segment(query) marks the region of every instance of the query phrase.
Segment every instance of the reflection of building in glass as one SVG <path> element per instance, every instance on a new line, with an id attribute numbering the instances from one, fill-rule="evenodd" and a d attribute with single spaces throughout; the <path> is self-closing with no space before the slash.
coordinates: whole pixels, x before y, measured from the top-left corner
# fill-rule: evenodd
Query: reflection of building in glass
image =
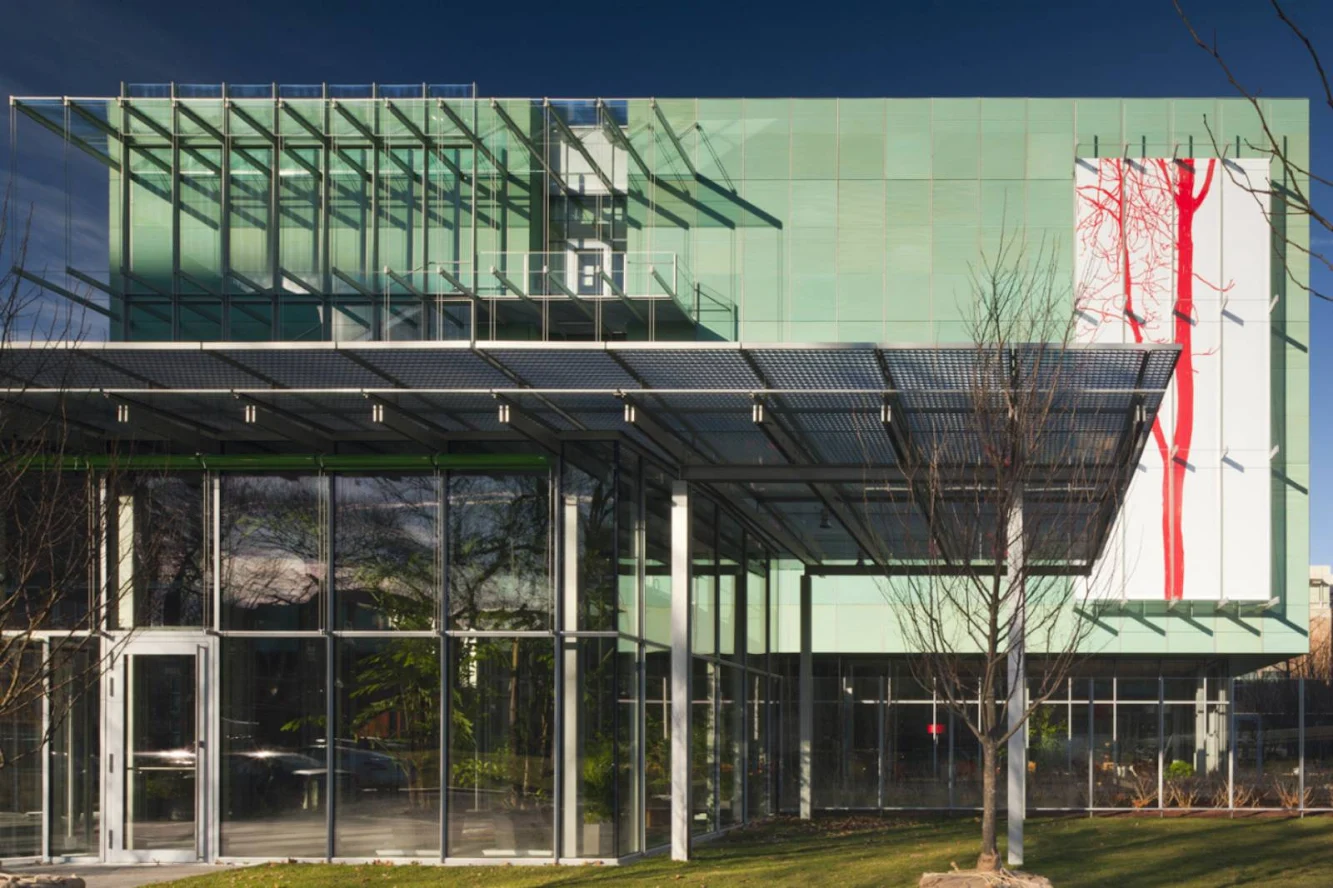
<path id="1" fill-rule="evenodd" d="M 1072 343 L 1007 343 L 1004 385 L 1037 380 L 1060 409 L 1023 512 L 1023 548 L 1092 616 L 1082 661 L 1032 716 L 1024 733 L 1026 806 L 1034 810 L 1333 808 L 1333 702 L 1326 673 L 1273 670 L 1317 643 L 1329 609 L 1327 572 L 1308 579 L 1307 306 L 1301 290 L 1270 261 L 1268 222 L 1237 177 L 1268 174 L 1256 157 L 1211 158 L 1203 118 L 1220 121 L 1223 145 L 1248 138 L 1250 107 L 1226 100 L 492 100 L 452 86 L 133 86 L 111 99 L 17 98 L 19 180 L 62 182 L 51 229 L 98 234 L 35 244 L 25 279 L 44 290 L 43 312 L 78 310 L 96 334 L 63 347 L 5 340 L 0 365 L 27 417 L 73 416 L 71 443 L 47 475 L 79 479 L 60 506 L 87 521 L 61 557 L 89 568 L 66 582 L 45 627 L 96 619 L 115 665 L 0 723 L 0 859 L 617 859 L 693 841 L 780 811 L 978 808 L 985 767 L 960 712 L 980 705 L 914 679 L 898 617 L 904 576 L 952 558 L 998 564 L 995 542 L 967 521 L 966 500 L 995 498 L 968 388 L 988 364 L 972 337 L 973 269 L 1008 236 L 1050 246 L 1060 316 L 1074 317 Z M 27 495 L 0 526 L 5 595 L 29 594 L 7 566 L 22 548 Z M 1299 153 L 1308 149 L 1305 104 L 1272 100 L 1272 117 Z M 925 507 L 912 471 L 944 468 L 950 495 Z M 944 534 L 924 514 L 963 516 Z M 1054 351 L 1068 375 L 1042 376 Z M 1030 642 L 1031 664 L 1056 653 Z"/>

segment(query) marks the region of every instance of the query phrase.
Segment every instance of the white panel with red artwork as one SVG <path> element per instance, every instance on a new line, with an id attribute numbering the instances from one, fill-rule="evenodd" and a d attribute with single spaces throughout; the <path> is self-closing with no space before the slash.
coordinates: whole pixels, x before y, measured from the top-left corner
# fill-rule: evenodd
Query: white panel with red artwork
<path id="1" fill-rule="evenodd" d="M 1087 589 L 1090 596 L 1142 600 L 1267 600 L 1271 595 L 1270 273 L 1271 237 L 1264 209 L 1249 187 L 1266 187 L 1268 164 L 1264 160 L 1079 158 L 1075 173 L 1077 212 L 1076 301 L 1080 341 L 1177 343 L 1182 348 L 1176 373 L 1142 456 L 1116 527 Z"/>

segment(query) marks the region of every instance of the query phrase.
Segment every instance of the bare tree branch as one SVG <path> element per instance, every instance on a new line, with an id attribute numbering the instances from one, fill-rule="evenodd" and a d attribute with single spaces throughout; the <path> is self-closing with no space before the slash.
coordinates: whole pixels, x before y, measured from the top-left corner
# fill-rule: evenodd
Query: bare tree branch
<path id="1" fill-rule="evenodd" d="M 1215 61 L 1233 89 L 1251 106 L 1258 120 L 1264 143 L 1257 145 L 1246 139 L 1245 146 L 1259 156 L 1270 158 L 1270 175 L 1268 182 L 1257 184 L 1240 175 L 1234 164 L 1224 164 L 1232 182 L 1254 197 L 1268 221 L 1277 242 L 1333 271 L 1333 256 L 1305 245 L 1289 234 L 1288 217 L 1304 217 L 1333 234 L 1333 220 L 1316 207 L 1304 183 L 1310 182 L 1333 187 L 1333 180 L 1316 174 L 1308 166 L 1295 159 L 1286 138 L 1276 134 L 1258 91 L 1248 88 L 1237 76 L 1223 54 L 1215 36 L 1211 42 L 1204 39 L 1186 14 L 1180 0 L 1171 0 L 1176 11 L 1196 45 Z M 1333 88 L 1319 54 L 1308 34 L 1287 14 L 1279 0 L 1269 0 L 1276 16 L 1301 44 L 1314 66 L 1319 90 L 1323 95 L 1327 106 L 1333 111 Z M 1333 301 L 1333 294 L 1326 293 L 1313 286 L 1312 280 L 1301 280 L 1283 252 L 1278 251 L 1287 280 L 1317 298 Z M 1228 146 L 1222 144 L 1206 114 L 1204 121 L 1215 154 L 1222 159 L 1228 157 Z"/>

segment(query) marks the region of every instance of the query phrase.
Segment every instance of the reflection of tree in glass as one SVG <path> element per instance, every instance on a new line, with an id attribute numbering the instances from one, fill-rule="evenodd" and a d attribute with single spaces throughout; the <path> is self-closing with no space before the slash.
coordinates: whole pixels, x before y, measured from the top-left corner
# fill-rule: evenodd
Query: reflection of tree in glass
<path id="1" fill-rule="evenodd" d="M 551 513 L 548 475 L 541 474 L 497 476 L 452 475 L 449 482 L 450 565 L 448 594 L 451 624 L 462 628 L 532 630 L 550 629 L 551 595 L 549 575 Z"/>
<path id="2" fill-rule="evenodd" d="M 321 559 L 320 496 L 321 478 L 308 477 L 261 476 L 228 476 L 223 483 L 220 565 L 224 606 L 251 611 L 274 606 L 304 605 L 308 612 L 301 628 L 315 628 L 318 624 L 318 594 L 324 582 L 324 567 Z"/>
<path id="3" fill-rule="evenodd" d="M 608 452 L 590 455 L 584 462 L 592 463 L 592 455 L 601 455 L 608 461 L 604 470 L 596 474 L 570 466 L 565 477 L 565 495 L 575 497 L 578 504 L 579 528 L 579 565 L 578 626 L 582 629 L 613 629 L 617 627 L 618 609 L 615 568 L 616 548 L 615 530 L 616 500 L 611 471 L 613 455 Z"/>
<path id="4" fill-rule="evenodd" d="M 134 498 L 135 562 L 134 577 L 137 626 L 203 625 L 204 562 L 203 557 L 204 533 L 202 509 L 203 493 L 200 475 L 135 478 L 131 490 Z"/>
<path id="5" fill-rule="evenodd" d="M 468 639 L 454 645 L 454 730 L 451 739 L 451 783 L 458 788 L 500 793 L 505 806 L 514 810 L 549 801 L 552 791 L 552 741 L 554 650 L 549 639 Z"/>
<path id="6" fill-rule="evenodd" d="M 347 720 L 347 729 L 359 745 L 365 744 L 392 757 L 406 776 L 409 790 L 437 788 L 439 779 L 440 665 L 437 640 L 430 638 L 401 638 L 380 641 L 356 658 L 348 701 L 353 712 Z M 419 806 L 435 804 L 421 793 L 413 792 L 413 803 Z M 350 648 L 344 656 L 352 656 Z"/>
<path id="7" fill-rule="evenodd" d="M 437 580 L 438 493 L 434 476 L 407 476 L 395 478 L 339 478 L 337 484 L 337 511 L 335 553 L 335 584 L 340 624 L 347 628 L 431 629 L 434 625 Z"/>

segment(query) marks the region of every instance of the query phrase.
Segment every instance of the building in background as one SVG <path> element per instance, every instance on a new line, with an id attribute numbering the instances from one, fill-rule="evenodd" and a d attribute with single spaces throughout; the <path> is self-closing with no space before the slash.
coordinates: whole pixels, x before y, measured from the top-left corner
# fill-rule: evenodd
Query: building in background
<path id="1" fill-rule="evenodd" d="M 1119 398 L 1117 407 L 1073 411 L 1086 453 L 1127 454 L 1126 493 L 1110 489 L 1080 605 L 1096 612 L 1086 663 L 1027 728 L 1030 809 L 1328 807 L 1333 703 L 1307 681 L 1241 677 L 1308 651 L 1308 306 L 1304 256 L 1277 256 L 1265 209 L 1246 189 L 1270 174 L 1265 159 L 1213 149 L 1251 140 L 1259 121 L 1244 101 L 1140 99 L 485 99 L 471 88 L 143 85 L 111 98 L 14 98 L 17 175 L 40 220 L 25 275 L 58 306 L 79 305 L 92 333 L 66 348 L 7 343 L 0 356 L 11 396 L 37 412 L 71 404 L 80 424 L 103 569 L 87 596 L 125 589 L 107 632 L 124 650 L 47 752 L 0 773 L 0 857 L 122 860 L 622 858 L 718 832 L 777 811 L 977 807 L 981 790 L 977 748 L 930 689 L 914 683 L 884 583 L 881 544 L 898 533 L 867 479 L 901 479 L 902 435 L 936 432 L 959 419 L 944 394 L 966 386 L 972 270 L 1008 236 L 1049 247 L 1095 377 L 1066 395 Z M 1298 161 L 1309 155 L 1306 102 L 1263 100 Z M 0 732 L 9 749 L 42 725 L 40 716 Z"/>

